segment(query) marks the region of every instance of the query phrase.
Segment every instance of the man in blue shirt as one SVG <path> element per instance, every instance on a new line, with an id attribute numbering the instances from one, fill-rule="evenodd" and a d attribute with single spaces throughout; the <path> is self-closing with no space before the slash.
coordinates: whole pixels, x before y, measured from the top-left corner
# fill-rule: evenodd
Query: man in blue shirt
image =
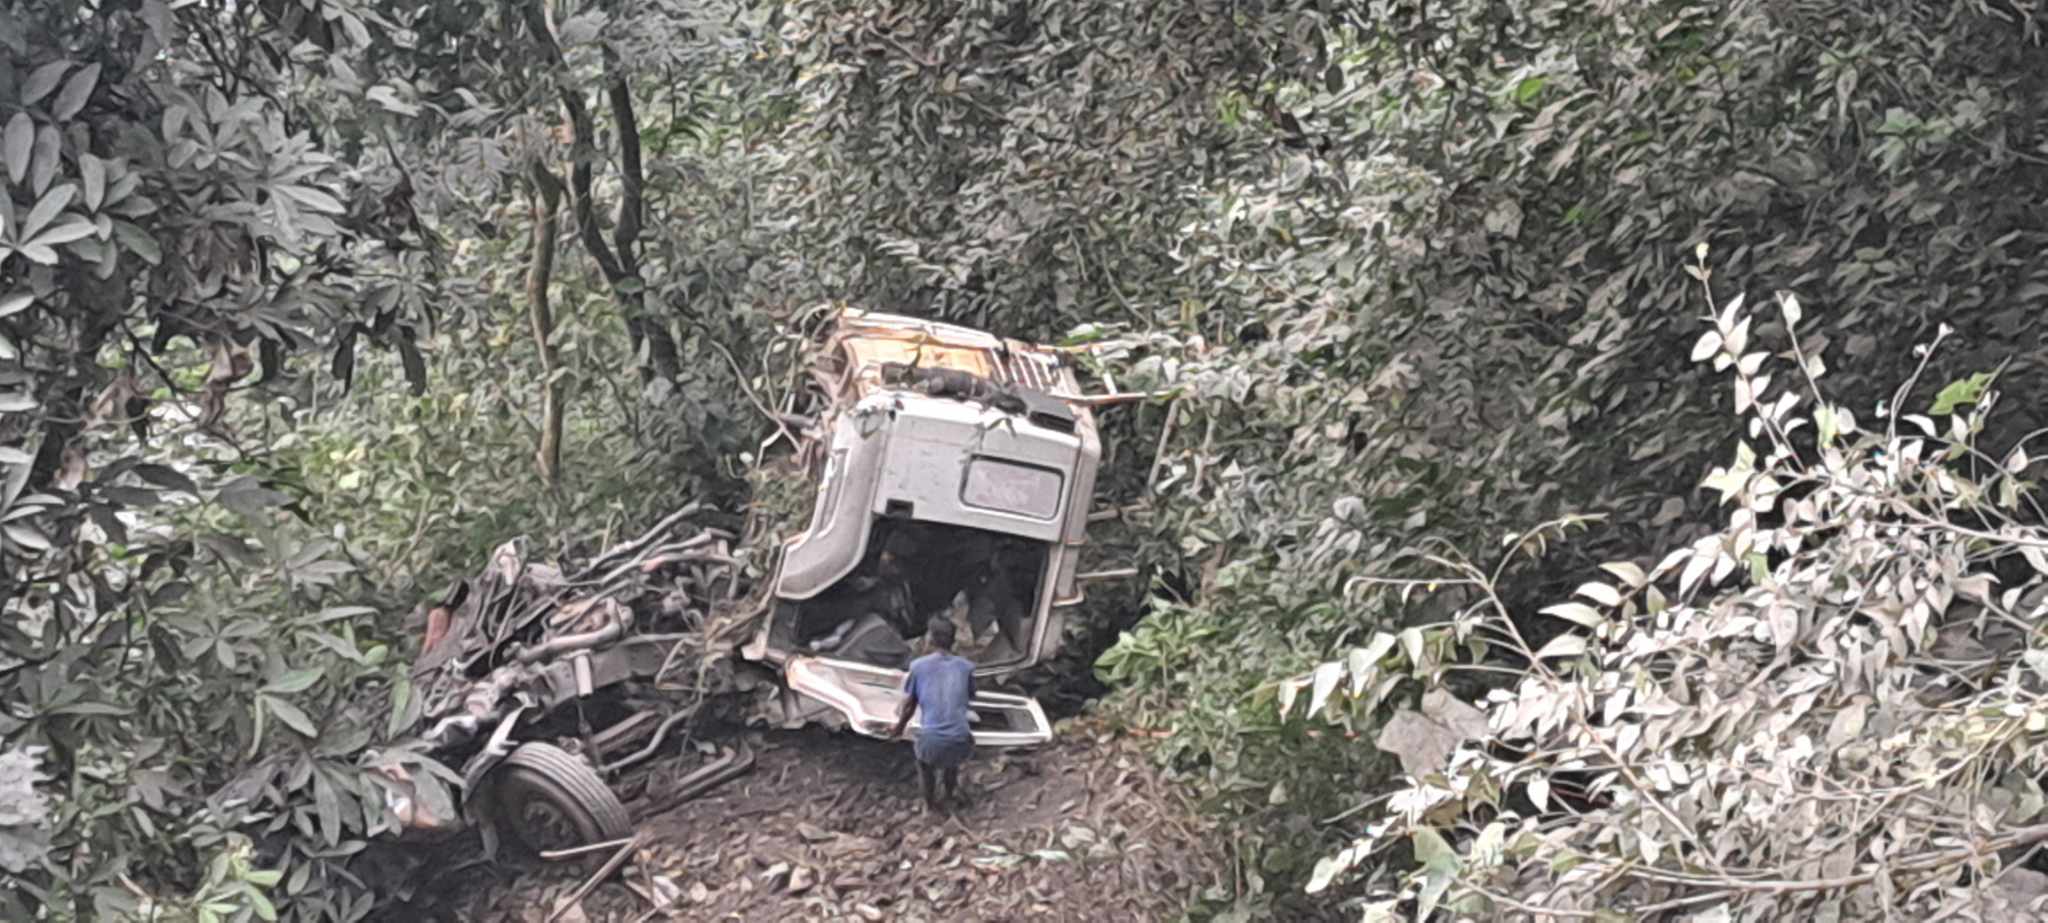
<path id="1" fill-rule="evenodd" d="M 950 619 L 938 615 L 928 621 L 926 639 L 930 652 L 910 663 L 904 689 L 906 696 L 891 736 L 901 736 L 915 712 L 922 710 L 923 718 L 914 745 L 920 789 L 929 809 L 939 809 L 935 776 L 942 775 L 947 800 L 958 800 L 958 769 L 972 753 L 973 741 L 969 725 L 969 703 L 974 693 L 974 664 L 952 653 L 956 628 Z"/>

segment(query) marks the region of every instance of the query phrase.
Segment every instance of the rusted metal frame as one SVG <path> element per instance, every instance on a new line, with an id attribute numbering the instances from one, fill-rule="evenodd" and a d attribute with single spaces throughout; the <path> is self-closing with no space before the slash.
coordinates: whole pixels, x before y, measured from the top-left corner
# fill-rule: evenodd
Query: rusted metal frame
<path id="1" fill-rule="evenodd" d="M 754 752 L 742 741 L 718 760 L 699 768 L 683 778 L 667 796 L 638 812 L 641 818 L 661 813 L 693 799 L 752 768 L 756 758 Z"/>
<path id="2" fill-rule="evenodd" d="M 640 763 L 654 756 L 666 739 L 667 735 L 675 724 L 694 716 L 699 712 L 695 706 L 677 711 L 661 722 L 654 731 L 653 738 L 647 745 L 635 752 L 618 760 L 601 764 L 597 768 L 601 775 L 622 771 Z"/>
<path id="3" fill-rule="evenodd" d="M 625 634 L 625 623 L 613 614 L 605 627 L 586 632 L 562 635 L 530 647 L 517 650 L 513 659 L 520 663 L 531 664 L 544 659 L 578 652 L 616 641 Z"/>

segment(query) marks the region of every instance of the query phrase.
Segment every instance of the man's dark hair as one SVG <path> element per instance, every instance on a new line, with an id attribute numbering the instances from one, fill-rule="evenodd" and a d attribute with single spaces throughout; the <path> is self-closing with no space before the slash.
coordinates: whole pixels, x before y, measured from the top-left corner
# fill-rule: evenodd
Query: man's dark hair
<path id="1" fill-rule="evenodd" d="M 927 637 L 931 644 L 942 650 L 951 651 L 956 639 L 956 631 L 954 623 L 948 617 L 934 616 L 929 621 L 927 627 Z"/>

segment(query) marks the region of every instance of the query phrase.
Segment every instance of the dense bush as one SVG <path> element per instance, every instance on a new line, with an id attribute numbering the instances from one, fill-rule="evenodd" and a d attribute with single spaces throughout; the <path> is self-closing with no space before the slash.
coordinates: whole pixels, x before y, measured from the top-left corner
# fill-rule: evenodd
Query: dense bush
<path id="1" fill-rule="evenodd" d="M 1450 636 L 1496 650 L 1524 670 L 1471 705 L 1444 694 L 1443 677 L 1469 661 L 1431 659 L 1387 636 L 1284 685 L 1278 700 L 1283 713 L 1305 693 L 1309 724 L 1384 708 L 1395 713 L 1378 745 L 1401 754 L 1404 784 L 1384 789 L 1362 837 L 1317 866 L 1311 892 L 1360 867 L 1395 895 L 1366 900 L 1366 919 L 1387 919 L 1404 905 L 1422 920 L 1437 906 L 1489 919 L 1547 919 L 1544 910 L 1603 920 L 1869 920 L 1901 915 L 1997 920 L 2033 919 L 2048 896 L 2048 878 L 2029 867 L 2034 845 L 2048 839 L 2039 776 L 2048 759 L 2048 657 L 2039 632 L 2048 590 L 2048 547 L 2025 443 L 1988 455 L 1980 439 L 2002 390 L 1979 376 L 1952 383 L 1928 406 L 1916 402 L 1863 421 L 1823 391 L 1824 356 L 1810 350 L 1799 300 L 1784 293 L 1768 315 L 1731 298 L 1693 347 L 1693 358 L 1727 374 L 1746 439 L 1702 481 L 1726 516 L 1722 528 L 1647 564 L 1620 559 L 1542 613 L 1573 629 L 1537 645 L 1498 593 L 1499 567 L 1453 552 L 1417 554 L 1402 574 L 1359 578 L 1365 595 L 1409 594 L 1426 586 L 1462 589 L 1466 603 L 1423 636 Z M 1556 526 L 1506 536 L 1509 559 L 1542 543 Z M 1946 328 L 1911 352 L 1923 368 L 1951 336 Z M 1386 861 L 1400 843 L 1415 869 L 1399 874 Z M 1781 322 L 1785 336 L 1757 335 L 1764 317 Z"/>
<path id="2" fill-rule="evenodd" d="M 1546 601 L 1597 575 L 1599 563 L 1694 541 L 1713 529 L 1685 474 L 1730 451 L 1710 375 L 1683 362 L 1693 337 L 1682 260 L 1712 240 L 1720 273 L 1758 291 L 1825 288 L 1802 329 L 1808 353 L 1827 353 L 1836 400 L 1860 413 L 1926 403 L 1944 383 L 1996 368 L 2013 394 L 2040 387 L 2036 321 L 2048 282 L 2024 241 L 2042 240 L 2038 87 L 2040 14 L 1993 5 L 1637 4 L 1611 8 L 1471 2 L 1389 6 L 1371 31 L 1345 36 L 1338 81 L 1276 81 L 1277 99 L 1318 145 L 1274 148 L 1189 191 L 1171 276 L 1126 333 L 1133 354 L 1109 363 L 1121 387 L 1177 388 L 1170 432 L 1148 409 L 1139 469 L 1154 472 L 1147 562 L 1167 576 L 1161 602 L 1104 664 L 1128 686 L 1135 720 L 1174 729 L 1162 751 L 1274 841 L 1267 873 L 1305 879 L 1318 842 L 1299 816 L 1333 817 L 1356 804 L 1355 773 L 1326 771 L 1370 756 L 1331 752 L 1331 736 L 1274 731 L 1254 702 L 1275 669 L 1448 617 L 1460 602 L 1447 594 L 1346 596 L 1343 585 L 1421 548 L 1475 547 L 1511 523 L 1544 522 L 1575 511 L 1595 517 L 1503 570 L 1498 590 L 1538 648 L 1564 626 L 1532 614 Z M 1943 321 L 1958 331 L 1906 393 L 1893 394 L 1918 360 L 1896 345 L 1932 338 Z M 2030 404 L 1994 417 L 1986 445 L 2006 447 L 2042 422 Z M 1360 714 L 1344 732 L 1373 736 L 1379 718 Z M 1764 317 L 1756 334 L 1782 336 L 1782 321 Z"/>

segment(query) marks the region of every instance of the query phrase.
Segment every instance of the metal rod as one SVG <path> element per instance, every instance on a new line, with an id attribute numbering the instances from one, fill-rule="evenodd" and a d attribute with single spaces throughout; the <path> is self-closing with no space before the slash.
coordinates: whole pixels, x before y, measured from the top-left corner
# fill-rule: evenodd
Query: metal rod
<path id="1" fill-rule="evenodd" d="M 614 849 L 632 841 L 633 837 L 628 837 L 608 841 L 558 849 L 539 851 L 539 857 L 546 861 L 555 861 L 609 849 Z"/>
<path id="2" fill-rule="evenodd" d="M 1151 506 L 1147 503 L 1139 503 L 1126 506 L 1114 507 L 1091 511 L 1088 516 L 1088 522 L 1097 522 L 1122 519 L 1135 514 L 1151 512 Z"/>
<path id="3" fill-rule="evenodd" d="M 557 904 L 544 923 L 553 923 L 563 915 L 570 907 L 580 905 L 581 900 L 588 896 L 599 884 L 616 872 L 630 857 L 645 837 L 644 830 L 629 838 L 607 862 L 588 880 L 565 900 Z"/>
<path id="4" fill-rule="evenodd" d="M 666 719 L 655 729 L 653 739 L 639 751 L 615 761 L 607 763 L 599 767 L 600 773 L 608 773 L 618 771 L 636 764 L 652 756 L 664 741 L 666 736 L 675 724 L 696 714 L 695 708 L 677 712 Z"/>
<path id="5" fill-rule="evenodd" d="M 1176 389 L 1157 391 L 1091 395 L 1054 394 L 1050 396 L 1070 403 L 1094 407 L 1136 402 L 1179 396 L 1180 391 Z"/>
<path id="6" fill-rule="evenodd" d="M 594 631 L 561 636 L 520 651 L 515 658 L 522 663 L 532 663 L 552 656 L 595 647 L 615 640 L 624 634 L 624 625 L 614 617 L 610 624 Z"/>
<path id="7" fill-rule="evenodd" d="M 644 534 L 634 540 L 604 551 L 585 568 L 585 573 L 599 569 L 612 561 L 616 557 L 633 555 L 686 518 L 694 515 L 702 509 L 702 503 L 693 501 L 666 516 Z"/>
<path id="8" fill-rule="evenodd" d="M 639 817 L 646 817 L 661 813 L 701 795 L 717 785 L 736 777 L 753 766 L 755 755 L 742 741 L 726 756 L 691 773 L 678 782 L 676 788 L 658 802 L 637 813 Z"/>

